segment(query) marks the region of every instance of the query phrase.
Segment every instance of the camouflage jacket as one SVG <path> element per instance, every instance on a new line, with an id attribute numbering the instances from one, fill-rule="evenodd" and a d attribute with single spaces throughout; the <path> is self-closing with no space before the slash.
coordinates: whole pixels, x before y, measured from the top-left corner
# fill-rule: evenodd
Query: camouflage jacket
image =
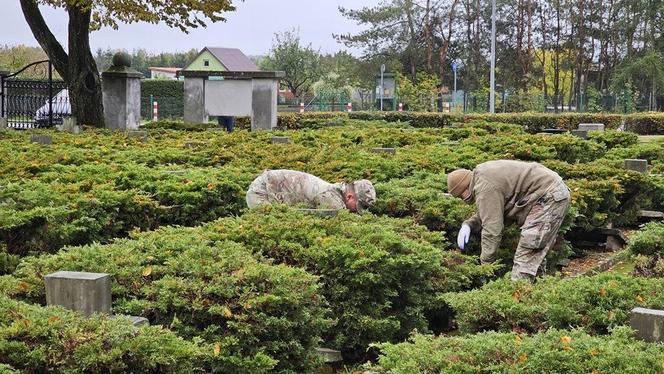
<path id="1" fill-rule="evenodd" d="M 264 190 L 259 192 L 264 193 L 270 203 L 282 203 L 290 205 L 305 205 L 310 208 L 327 209 L 345 209 L 346 207 L 343 196 L 345 188 L 344 183 L 331 184 L 313 175 L 302 172 L 289 170 L 268 170 L 259 176 L 263 183 L 260 184 Z"/>

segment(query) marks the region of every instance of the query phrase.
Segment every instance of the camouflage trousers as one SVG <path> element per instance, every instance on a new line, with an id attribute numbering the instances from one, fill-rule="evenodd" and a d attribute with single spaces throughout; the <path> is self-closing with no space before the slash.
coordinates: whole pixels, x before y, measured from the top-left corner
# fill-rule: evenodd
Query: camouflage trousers
<path id="1" fill-rule="evenodd" d="M 534 204 L 521 228 L 521 234 L 519 243 L 515 254 L 512 272 L 512 280 L 527 279 L 534 278 L 547 253 L 556 242 L 557 234 L 570 206 L 570 191 L 562 180 L 548 189 L 546 193 Z"/>

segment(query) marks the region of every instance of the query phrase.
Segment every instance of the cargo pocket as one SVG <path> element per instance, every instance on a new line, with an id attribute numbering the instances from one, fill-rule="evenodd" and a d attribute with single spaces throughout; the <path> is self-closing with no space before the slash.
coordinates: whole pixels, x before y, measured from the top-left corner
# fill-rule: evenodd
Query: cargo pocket
<path id="1" fill-rule="evenodd" d="M 520 241 L 520 245 L 524 248 L 536 251 L 540 250 L 544 248 L 546 244 L 546 235 L 548 231 L 547 229 L 549 224 L 547 223 L 539 223 L 527 228 L 521 230 L 521 234 Z"/>
<path id="2" fill-rule="evenodd" d="M 555 202 L 559 202 L 570 198 L 570 194 L 569 190 L 567 186 L 561 183 L 560 185 L 554 188 L 551 192 L 552 197 Z"/>

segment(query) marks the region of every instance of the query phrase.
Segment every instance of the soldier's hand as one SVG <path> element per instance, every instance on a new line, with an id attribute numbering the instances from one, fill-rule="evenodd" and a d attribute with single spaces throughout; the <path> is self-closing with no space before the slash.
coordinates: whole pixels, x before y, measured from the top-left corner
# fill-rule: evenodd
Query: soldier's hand
<path id="1" fill-rule="evenodd" d="M 457 241 L 458 246 L 462 251 L 466 248 L 465 247 L 469 241 L 471 233 L 471 228 L 467 224 L 463 224 L 458 234 Z"/>

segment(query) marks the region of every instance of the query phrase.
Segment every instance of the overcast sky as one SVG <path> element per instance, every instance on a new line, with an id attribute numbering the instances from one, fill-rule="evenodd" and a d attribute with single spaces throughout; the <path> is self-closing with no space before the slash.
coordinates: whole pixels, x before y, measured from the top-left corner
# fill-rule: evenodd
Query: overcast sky
<path id="1" fill-rule="evenodd" d="M 299 28 L 301 39 L 324 52 L 331 52 L 346 49 L 343 45 L 339 44 L 333 39 L 332 34 L 344 33 L 358 31 L 360 27 L 339 15 L 338 6 L 353 8 L 376 5 L 380 0 L 247 0 L 243 2 L 236 2 L 237 11 L 226 14 L 228 20 L 224 23 L 209 24 L 208 28 L 194 30 L 186 34 L 162 25 L 137 24 L 120 26 L 119 30 L 105 29 L 95 32 L 90 36 L 93 50 L 100 48 L 124 49 L 129 50 L 144 48 L 151 52 L 171 52 L 187 50 L 192 48 L 199 49 L 205 46 L 228 47 L 236 47 L 251 55 L 266 54 L 269 50 L 275 33 L 287 30 L 294 27 Z M 31 33 L 23 17 L 18 0 L 0 0 L 3 6 L 0 12 L 0 44 L 17 44 L 38 45 Z M 63 10 L 42 7 L 42 11 L 51 30 L 66 48 L 67 18 Z M 359 51 L 352 51 L 355 55 Z"/>

